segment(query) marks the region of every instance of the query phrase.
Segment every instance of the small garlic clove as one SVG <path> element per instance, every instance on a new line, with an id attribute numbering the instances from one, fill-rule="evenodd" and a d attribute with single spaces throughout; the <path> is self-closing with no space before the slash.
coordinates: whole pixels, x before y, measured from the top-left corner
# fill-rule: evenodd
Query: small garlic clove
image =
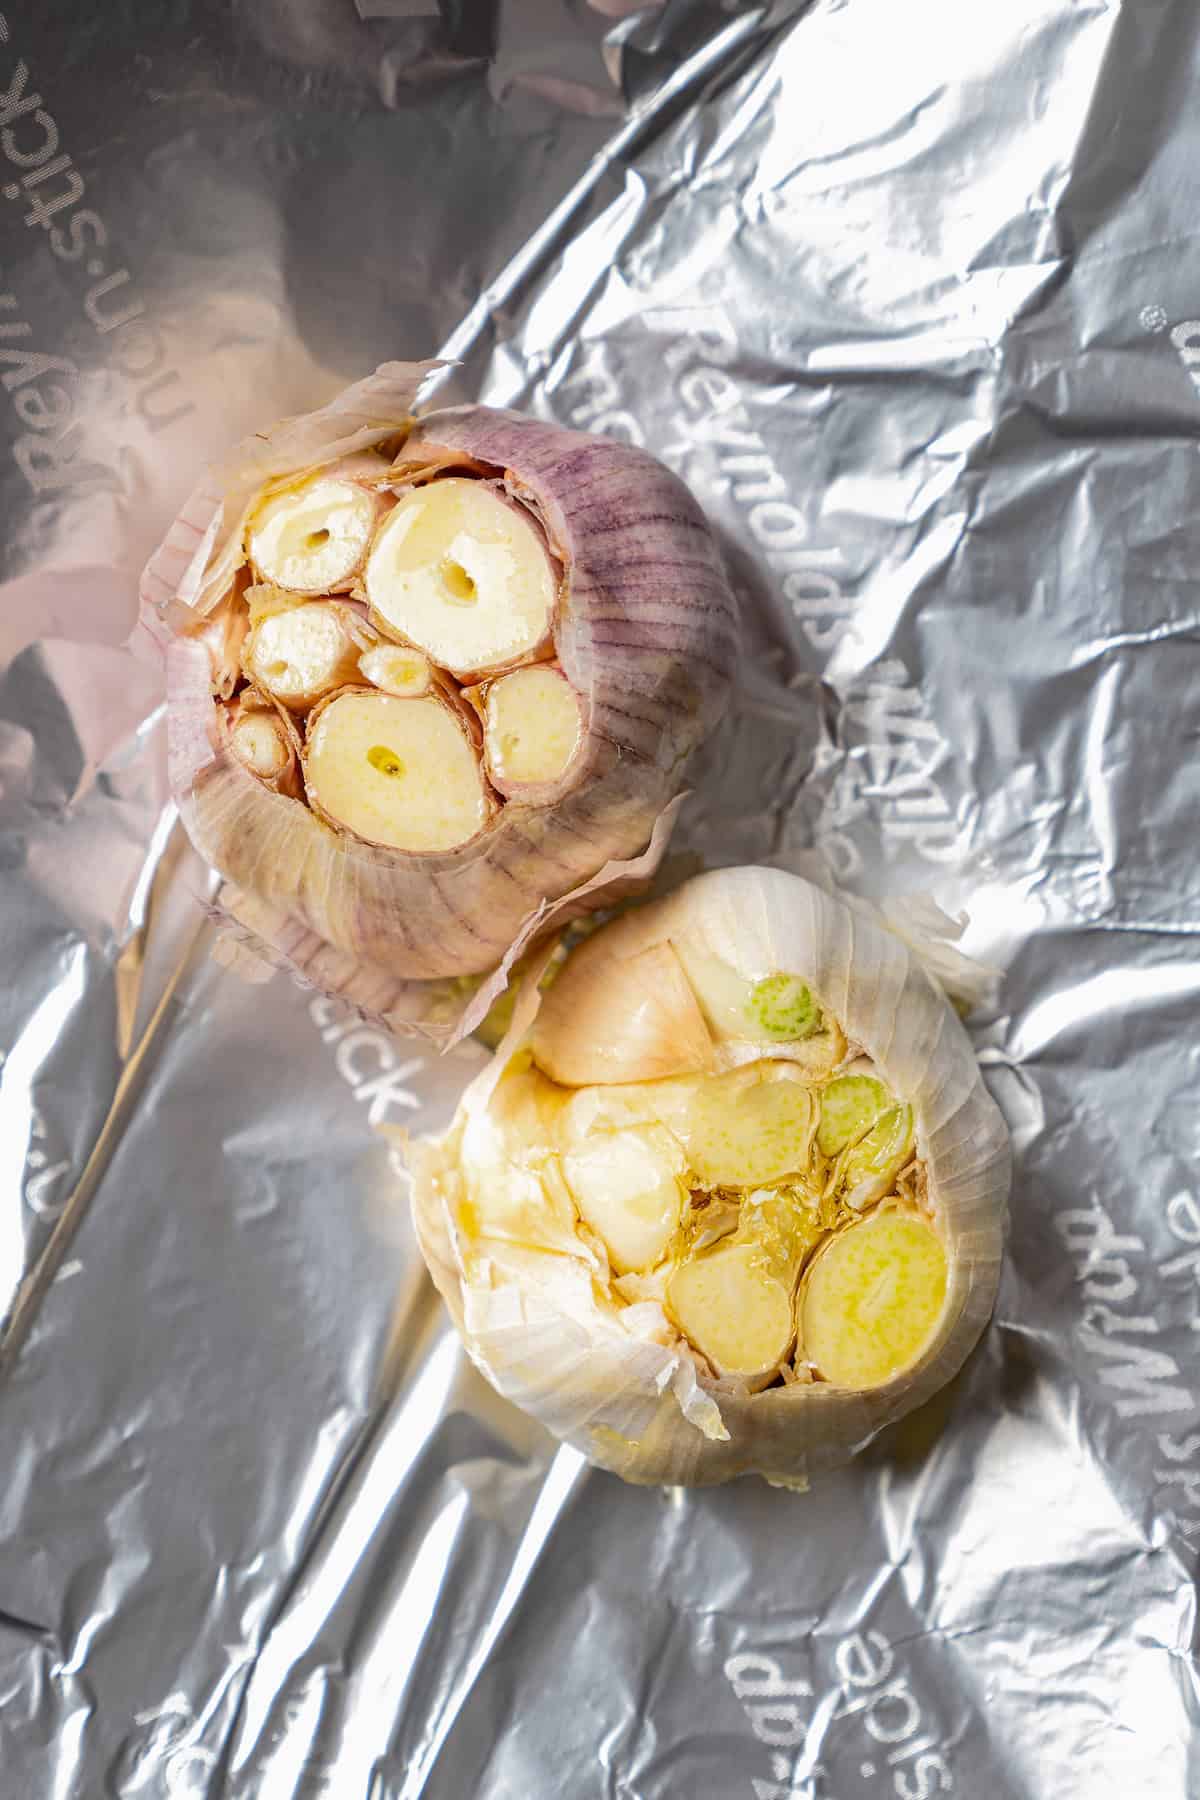
<path id="1" fill-rule="evenodd" d="M 348 587 L 363 563 L 375 526 L 387 507 L 385 499 L 374 490 L 320 471 L 267 497 L 251 515 L 245 544 L 251 564 L 262 580 L 299 594 L 320 595 Z"/>
<path id="2" fill-rule="evenodd" d="M 398 645 L 380 644 L 366 651 L 359 657 L 358 668 L 363 678 L 383 692 L 402 698 L 418 698 L 428 694 L 433 684 L 432 665 L 421 651 Z"/>
<path id="3" fill-rule="evenodd" d="M 249 679 L 292 711 L 304 711 L 357 676 L 359 653 L 340 608 L 332 602 L 312 601 L 264 613 L 253 627 L 243 648 L 242 663 Z"/>
<path id="4" fill-rule="evenodd" d="M 488 683 L 483 697 L 484 743 L 488 774 L 497 790 L 512 798 L 544 802 L 567 774 L 583 743 L 583 720 L 578 696 L 561 670 L 545 663 L 524 667 Z"/>
<path id="5" fill-rule="evenodd" d="M 918 1361 L 933 1338 L 943 1314 L 948 1284 L 948 1260 L 944 1243 L 930 1222 L 917 1213 L 898 1210 L 879 1211 L 831 1239 L 814 1259 L 803 1282 L 799 1310 L 802 1353 L 824 1379 L 835 1387 L 859 1390 L 877 1387 L 896 1378 Z"/>
<path id="6" fill-rule="evenodd" d="M 242 764 L 254 774 L 267 781 L 277 779 L 286 769 L 291 753 L 281 724 L 263 712 L 245 714 L 234 726 L 231 733 L 231 746 L 234 754 Z"/>
<path id="7" fill-rule="evenodd" d="M 483 481 L 449 476 L 406 491 L 384 520 L 371 547 L 364 574 L 364 587 L 374 624 L 420 647 L 438 664 L 460 678 L 510 668 L 541 653 L 548 647 L 557 598 L 558 578 L 537 525 L 528 513 Z"/>
<path id="8" fill-rule="evenodd" d="M 860 1139 L 896 1102 L 883 1082 L 872 1076 L 848 1072 L 835 1078 L 821 1091 L 820 1120 L 817 1137 L 818 1146 L 824 1156 L 832 1158 Z"/>
<path id="9" fill-rule="evenodd" d="M 891 1191 L 897 1175 L 912 1154 L 914 1138 L 914 1122 L 911 1106 L 897 1106 L 885 1114 L 856 1142 L 845 1151 L 835 1170 L 834 1185 L 844 1191 L 847 1206 L 858 1211 L 880 1199 Z"/>
<path id="10" fill-rule="evenodd" d="M 299 772 L 300 740 L 294 724 L 286 711 L 253 688 L 245 688 L 236 700 L 221 709 L 218 733 L 236 764 L 255 777 L 260 787 L 293 800 L 302 792 Z"/>

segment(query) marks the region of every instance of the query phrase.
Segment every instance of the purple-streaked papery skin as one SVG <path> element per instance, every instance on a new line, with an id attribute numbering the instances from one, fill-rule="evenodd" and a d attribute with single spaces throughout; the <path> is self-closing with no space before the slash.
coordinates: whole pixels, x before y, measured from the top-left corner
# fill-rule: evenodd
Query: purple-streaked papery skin
<path id="1" fill-rule="evenodd" d="M 419 855 L 372 847 L 324 825 L 302 803 L 270 791 L 198 730 L 207 665 L 194 639 L 180 638 L 169 648 L 173 770 L 185 820 L 201 851 L 248 901 L 239 914 L 248 930 L 315 983 L 401 1025 L 410 1008 L 409 984 L 494 970 L 552 904 L 590 883 L 607 864 L 637 859 L 640 876 L 652 872 L 645 854 L 658 818 L 681 788 L 685 760 L 725 710 L 736 660 L 736 607 L 710 527 L 684 484 L 647 452 L 512 413 L 471 405 L 435 412 L 416 422 L 396 461 L 396 485 L 466 470 L 502 479 L 511 495 L 537 516 L 564 574 L 553 639 L 560 664 L 582 699 L 586 740 L 548 805 L 508 801 L 478 837 L 451 852 Z M 594 887 L 587 903 L 603 904 L 608 890 Z M 654 861 L 666 841 L 660 829 Z"/>

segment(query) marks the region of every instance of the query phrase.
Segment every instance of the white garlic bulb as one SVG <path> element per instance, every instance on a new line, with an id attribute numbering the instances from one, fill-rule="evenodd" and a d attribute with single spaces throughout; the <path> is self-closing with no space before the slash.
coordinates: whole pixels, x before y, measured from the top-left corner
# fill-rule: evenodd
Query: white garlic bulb
<path id="1" fill-rule="evenodd" d="M 998 1278 L 1010 1172 L 1009 1136 L 953 1009 L 906 944 L 837 897 L 785 872 L 749 867 L 709 873 L 603 927 L 570 955 L 540 1007 L 535 982 L 523 989 L 509 1034 L 443 1137 L 411 1146 L 414 1215 L 424 1256 L 474 1361 L 496 1388 L 594 1461 L 633 1481 L 706 1484 L 751 1471 L 786 1486 L 850 1457 L 882 1427 L 927 1399 L 957 1371 L 990 1317 Z"/>

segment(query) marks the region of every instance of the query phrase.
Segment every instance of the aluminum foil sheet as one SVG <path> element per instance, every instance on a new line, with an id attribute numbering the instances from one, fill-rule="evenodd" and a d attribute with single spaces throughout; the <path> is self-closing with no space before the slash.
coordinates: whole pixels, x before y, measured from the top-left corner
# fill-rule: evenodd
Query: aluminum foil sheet
<path id="1" fill-rule="evenodd" d="M 0 25 L 0 1053 L 0 1800 L 931 1800 L 1187 1800 L 1200 1794 L 1195 1581 L 1200 1530 L 1200 1195 L 1198 1142 L 1200 568 L 1200 14 L 1185 0 L 825 0 L 806 8 L 608 0 L 243 0 L 133 7 L 5 0 Z M 158 678 L 126 653 L 138 568 L 204 458 L 279 413 L 317 404 L 380 360 L 442 350 L 457 359 L 441 397 L 478 396 L 647 444 L 686 476 L 722 531 L 743 597 L 747 658 L 737 710 L 703 755 L 672 865 L 822 857 L 859 892 L 924 891 L 972 916 L 964 947 L 1007 969 L 999 1010 L 974 1020 L 977 1045 L 1018 1150 L 1009 1255 L 995 1325 L 951 1389 L 804 1496 L 747 1481 L 699 1494 L 629 1489 L 588 1469 L 490 1394 L 463 1356 L 416 1258 L 386 1126 L 438 1128 L 483 1052 L 411 1052 L 280 979 L 253 987 L 216 963 L 197 900 L 207 891 L 165 801 Z"/>

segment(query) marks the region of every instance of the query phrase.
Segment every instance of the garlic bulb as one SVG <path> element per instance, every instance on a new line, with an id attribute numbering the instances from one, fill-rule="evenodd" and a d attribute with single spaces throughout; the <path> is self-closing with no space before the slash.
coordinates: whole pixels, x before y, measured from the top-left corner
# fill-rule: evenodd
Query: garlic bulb
<path id="1" fill-rule="evenodd" d="M 539 1005 L 536 977 L 521 990 L 509 1035 L 466 1095 L 446 1135 L 410 1146 L 414 1216 L 424 1256 L 474 1361 L 495 1387 L 591 1459 L 632 1481 L 707 1484 L 752 1471 L 785 1486 L 845 1459 L 952 1378 L 984 1328 L 996 1294 L 1010 1172 L 1008 1135 L 953 1008 L 905 943 L 836 896 L 782 871 L 746 867 L 707 874 L 601 928 L 569 956 Z"/>
<path id="2" fill-rule="evenodd" d="M 322 410 L 253 439 L 190 500 L 143 577 L 143 619 L 167 657 L 170 778 L 195 846 L 227 880 L 220 902 L 245 943 L 395 1028 L 449 1043 L 479 1023 L 518 959 L 557 921 L 624 894 L 651 875 L 666 845 L 688 756 L 725 708 L 735 656 L 735 607 L 709 527 L 683 484 L 647 453 L 507 412 L 466 405 L 415 419 L 411 410 L 425 367 L 389 364 Z M 229 706 L 257 716 L 230 735 Z"/>

